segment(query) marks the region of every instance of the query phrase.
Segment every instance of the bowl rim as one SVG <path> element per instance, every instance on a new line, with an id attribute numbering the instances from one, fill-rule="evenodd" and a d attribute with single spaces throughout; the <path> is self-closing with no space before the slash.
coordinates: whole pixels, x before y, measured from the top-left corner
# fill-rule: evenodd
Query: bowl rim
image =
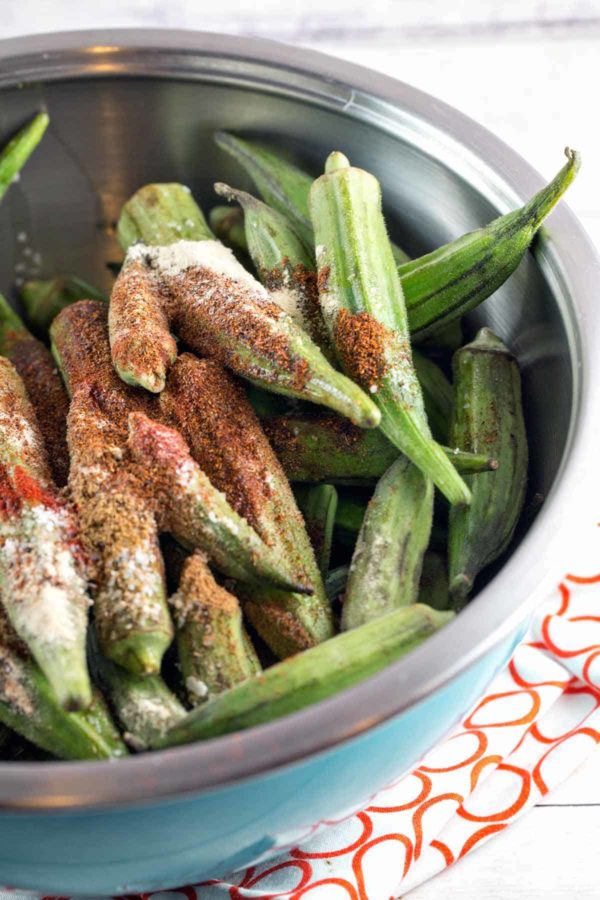
<path id="1" fill-rule="evenodd" d="M 107 761 L 0 763 L 0 802 L 4 808 L 25 813 L 93 809 L 145 803 L 208 791 L 265 774 L 329 750 L 372 729 L 418 703 L 464 671 L 495 646 L 515 632 L 563 571 L 580 529 L 564 527 L 562 510 L 570 503 L 587 523 L 593 521 L 592 493 L 585 482 L 594 460 L 595 438 L 600 437 L 600 391 L 594 399 L 593 384 L 600 376 L 600 309 L 595 296 L 600 278 L 600 260 L 577 219 L 563 201 L 553 213 L 536 258 L 546 277 L 552 280 L 565 323 L 574 377 L 574 405 L 562 463 L 540 514 L 506 564 L 459 617 L 406 657 L 355 686 L 299 712 L 246 731 L 187 746 L 123 759 L 108 769 Z M 263 76 L 283 94 L 288 82 L 312 102 L 333 103 L 358 117 L 395 113 L 418 124 L 426 141 L 434 133 L 455 144 L 472 181 L 479 179 L 501 213 L 538 190 L 544 181 L 521 157 L 490 132 L 454 108 L 401 81 L 315 51 L 261 39 L 202 32 L 159 29 L 102 29 L 18 37 L 0 41 L 0 89 L 33 80 L 132 77 L 226 80 L 232 62 L 249 67 L 252 84 L 260 88 Z"/>

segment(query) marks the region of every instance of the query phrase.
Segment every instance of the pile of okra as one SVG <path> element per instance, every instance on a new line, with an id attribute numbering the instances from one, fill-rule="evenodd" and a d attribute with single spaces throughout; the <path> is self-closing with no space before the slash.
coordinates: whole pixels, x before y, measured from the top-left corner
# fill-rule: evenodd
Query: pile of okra
<path id="1" fill-rule="evenodd" d="M 579 168 L 579 155 L 567 149 L 567 162 L 552 181 L 521 208 L 414 260 L 388 237 L 378 180 L 335 150 L 316 179 L 272 147 L 220 132 L 214 138 L 256 194 L 218 183 L 208 222 L 187 187 L 176 183 L 143 185 L 121 208 L 116 234 L 125 255 L 108 298 L 75 275 L 56 274 L 20 285 L 19 314 L 0 296 L 0 746 L 4 759 L 107 758 L 214 737 L 260 724 L 329 697 L 399 659 L 449 622 L 474 595 L 481 572 L 507 550 L 522 512 L 526 490 L 528 453 L 518 363 L 500 336 L 485 328 L 469 335 L 462 317 L 495 292 L 516 268 L 541 224 L 570 184 Z M 41 112 L 0 151 L 0 200 L 44 135 L 49 118 Z"/>

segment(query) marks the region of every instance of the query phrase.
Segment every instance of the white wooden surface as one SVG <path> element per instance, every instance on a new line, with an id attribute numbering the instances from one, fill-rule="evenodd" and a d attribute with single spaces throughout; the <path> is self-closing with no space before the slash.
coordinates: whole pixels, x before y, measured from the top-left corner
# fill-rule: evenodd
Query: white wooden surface
<path id="1" fill-rule="evenodd" d="M 568 199 L 600 249 L 600 121 L 597 98 L 600 81 L 600 0 L 464 0 L 453 3 L 430 0 L 339 0 L 323 0 L 318 5 L 294 0 L 223 0 L 211 7 L 197 0 L 98 0 L 93 4 L 73 4 L 72 0 L 2 0 L 0 36 L 72 28 L 120 26 L 183 27 L 269 36 L 320 49 L 380 70 L 429 91 L 479 120 L 520 152 L 545 175 L 551 176 L 561 163 L 562 148 L 567 144 L 581 150 L 585 166 Z M 410 900 L 481 900 L 530 900 L 533 896 L 552 900 L 600 898 L 597 859 L 600 842 L 600 757 L 598 753 L 565 784 L 526 817 L 454 867 L 411 893 Z"/>

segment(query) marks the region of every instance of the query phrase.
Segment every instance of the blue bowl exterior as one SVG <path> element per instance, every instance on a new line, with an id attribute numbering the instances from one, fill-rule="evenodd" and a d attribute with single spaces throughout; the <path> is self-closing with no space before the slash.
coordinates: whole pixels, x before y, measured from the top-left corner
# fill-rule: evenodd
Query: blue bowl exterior
<path id="1" fill-rule="evenodd" d="M 510 655 L 523 630 L 511 635 L 458 677 L 404 713 L 344 744 L 285 768 L 204 794 L 148 805 L 91 812 L 39 814 L 7 813 L 0 815 L 0 883 L 55 894 L 112 894 L 172 887 L 219 876 L 277 852 L 275 848 L 297 841 L 305 829 L 324 819 L 340 818 L 367 803 L 372 795 L 410 769 L 469 710 Z"/>

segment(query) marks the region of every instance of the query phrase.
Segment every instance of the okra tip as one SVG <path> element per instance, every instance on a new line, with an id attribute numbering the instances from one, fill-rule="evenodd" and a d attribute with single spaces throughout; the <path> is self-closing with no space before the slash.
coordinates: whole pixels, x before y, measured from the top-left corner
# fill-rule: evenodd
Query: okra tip
<path id="1" fill-rule="evenodd" d="M 581 163 L 581 154 L 577 151 L 567 146 L 564 148 L 564 153 L 568 160 L 573 162 L 575 170 L 579 170 Z"/>
<path id="2" fill-rule="evenodd" d="M 79 678 L 76 672 L 73 677 L 66 679 L 64 683 L 60 685 L 60 689 L 54 682 L 53 687 L 60 705 L 65 711 L 72 712 L 77 712 L 88 708 L 92 701 L 92 696 L 91 685 L 87 673 L 80 676 Z"/>
<path id="3" fill-rule="evenodd" d="M 452 600 L 452 604 L 455 610 L 458 611 L 463 608 L 466 603 L 473 586 L 473 579 L 464 573 L 459 573 L 453 577 L 449 585 L 449 589 Z"/>
<path id="4" fill-rule="evenodd" d="M 350 168 L 350 161 L 341 151 L 333 151 L 327 158 L 325 166 L 325 172 L 328 173 L 341 169 Z"/>
<path id="5" fill-rule="evenodd" d="M 225 183 L 221 182 L 215 182 L 213 186 L 215 193 L 220 196 L 231 202 L 238 200 L 239 201 L 242 196 L 246 198 L 253 199 L 250 194 L 233 188 Z"/>
<path id="6" fill-rule="evenodd" d="M 160 672 L 163 655 L 172 638 L 162 634 L 145 634 L 133 635 L 104 648 L 104 653 L 112 661 L 133 674 L 142 675 L 152 675 Z"/>

